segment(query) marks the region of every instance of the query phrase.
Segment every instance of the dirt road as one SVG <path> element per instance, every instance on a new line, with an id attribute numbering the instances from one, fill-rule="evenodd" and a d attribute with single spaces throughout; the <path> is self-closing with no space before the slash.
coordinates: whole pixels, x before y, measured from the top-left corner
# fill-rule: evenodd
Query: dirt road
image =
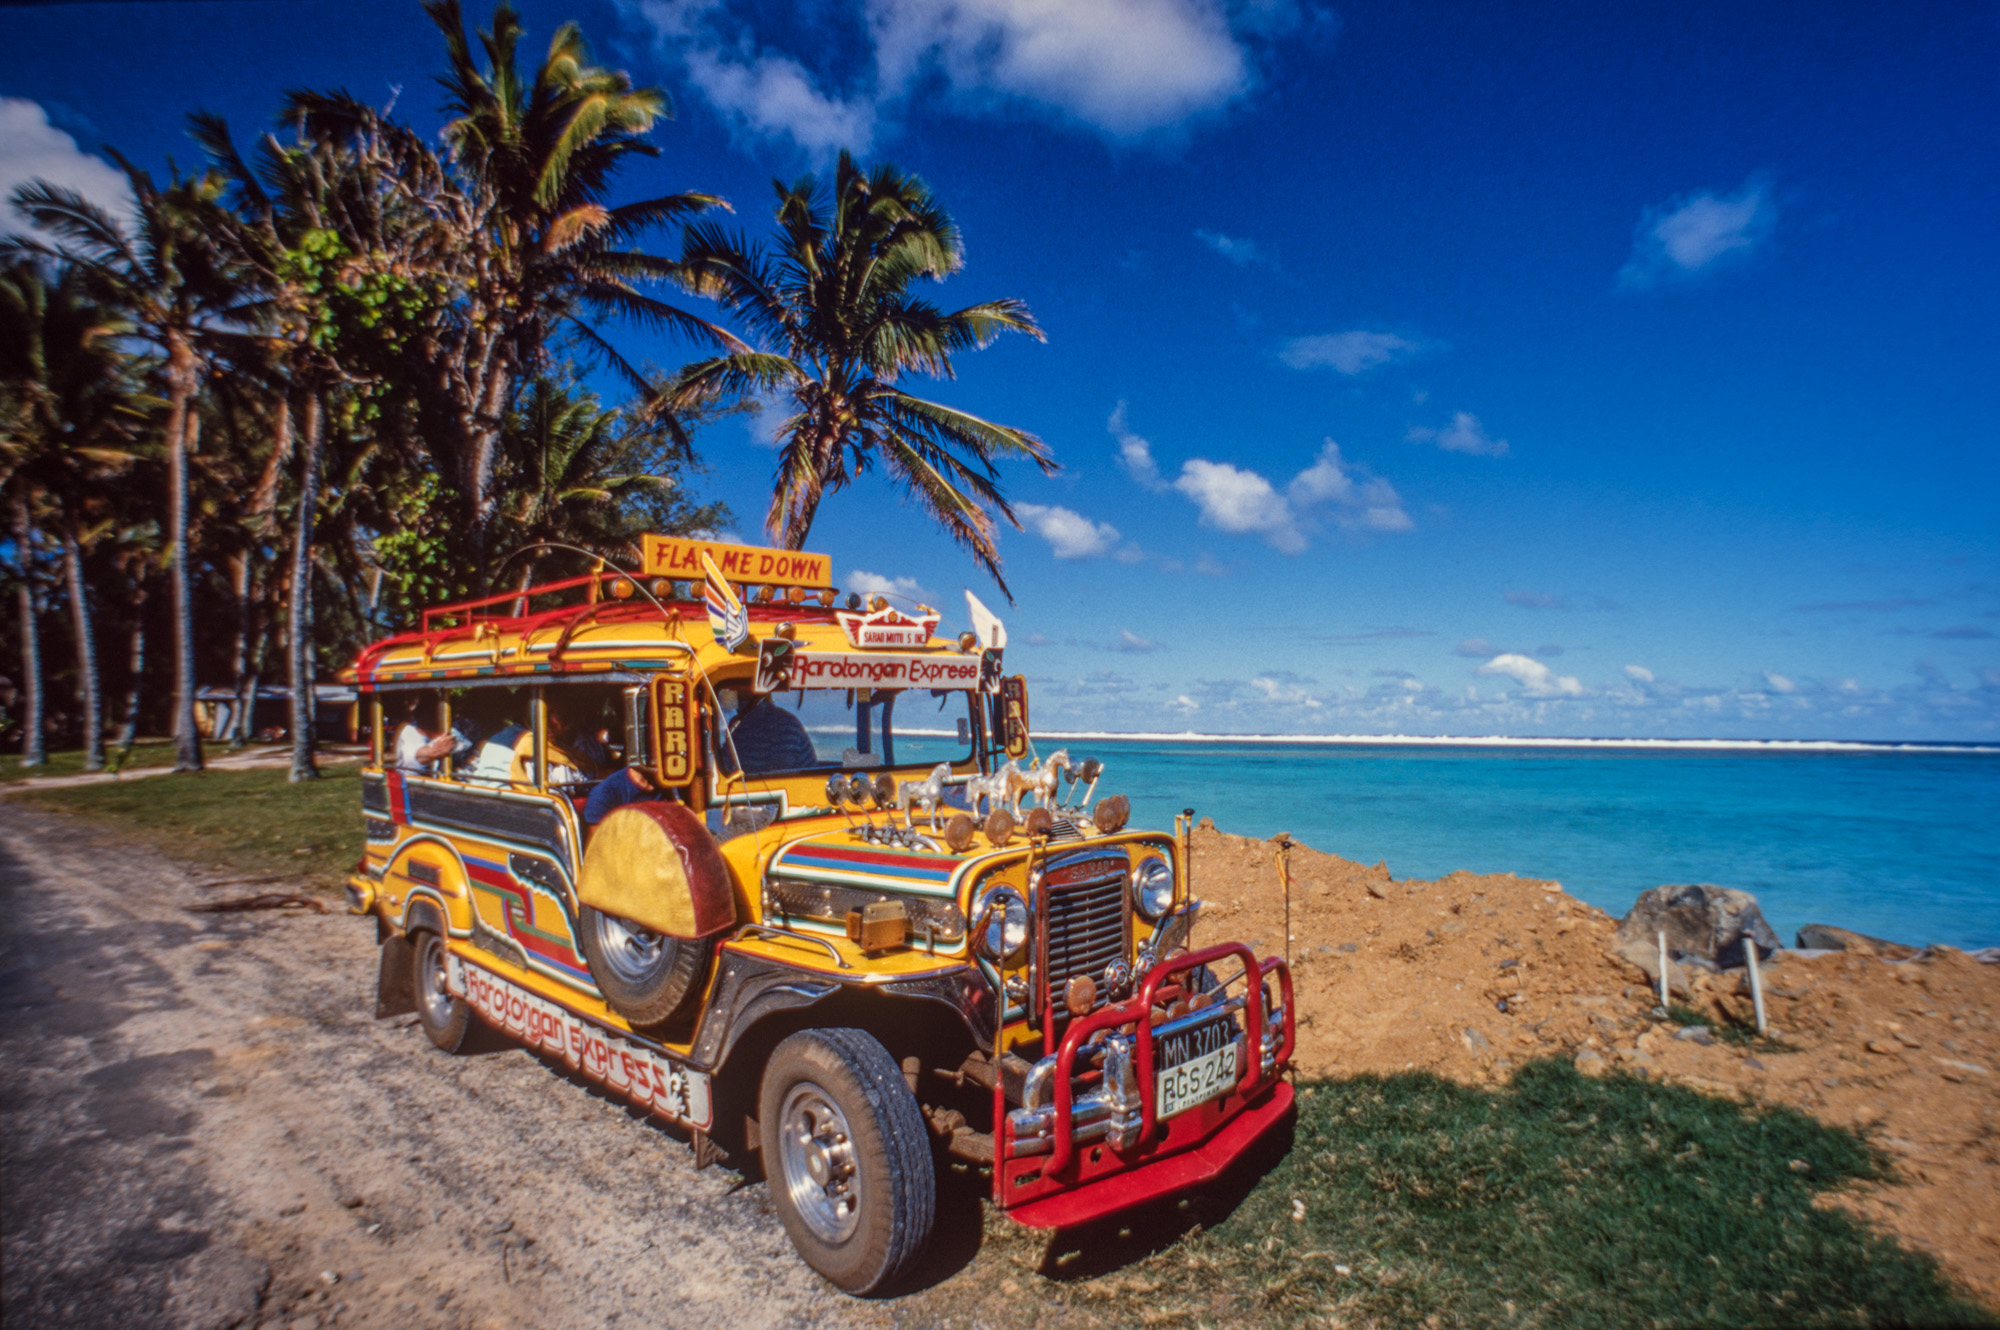
<path id="1" fill-rule="evenodd" d="M 7 1325 L 143 1326 L 812 1326 L 883 1322 L 882 1310 L 834 1294 L 794 1257 L 763 1191 L 723 1167 L 696 1173 L 685 1142 L 522 1051 L 502 1044 L 459 1059 L 436 1053 L 409 1020 L 373 1021 L 374 936 L 366 922 L 342 915 L 191 915 L 182 906 L 227 894 L 112 837 L 19 805 L 0 804 L 0 1115 L 4 1115 L 5 1277 L 0 1312 Z"/>

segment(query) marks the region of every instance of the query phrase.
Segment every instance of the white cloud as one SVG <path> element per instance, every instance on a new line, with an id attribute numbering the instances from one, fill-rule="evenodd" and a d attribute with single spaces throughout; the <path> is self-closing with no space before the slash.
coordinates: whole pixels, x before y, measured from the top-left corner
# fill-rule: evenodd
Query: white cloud
<path id="1" fill-rule="evenodd" d="M 1736 194 L 1720 196 L 1705 191 L 1677 200 L 1672 206 L 1649 209 L 1642 219 L 1632 255 L 1619 274 L 1620 285 L 1629 289 L 1645 289 L 1664 279 L 1687 277 L 1702 272 L 1725 258 L 1746 256 L 1769 237 L 1777 218 L 1768 183 L 1753 177 Z"/>
<path id="2" fill-rule="evenodd" d="M 731 23 L 724 0 L 621 0 L 621 7 L 651 27 L 662 51 L 680 58 L 688 80 L 732 126 L 754 137 L 789 138 L 811 156 L 825 158 L 844 147 L 864 156 L 873 146 L 878 109 L 872 92 L 846 97 L 823 91 L 811 72 L 789 54 L 763 49 L 747 29 Z"/>
<path id="3" fill-rule="evenodd" d="M 1126 403 L 1121 400 L 1107 422 L 1107 428 L 1118 444 L 1120 464 L 1133 479 L 1149 490 L 1162 491 L 1171 488 L 1162 476 L 1152 453 L 1149 441 L 1131 430 L 1127 424 Z"/>
<path id="4" fill-rule="evenodd" d="M 1191 714 L 1200 710 L 1201 703 L 1184 693 L 1177 696 L 1171 701 L 1166 704 L 1169 708 L 1180 711 L 1185 714 Z"/>
<path id="5" fill-rule="evenodd" d="M 824 58 L 770 49 L 726 0 L 618 0 L 621 8 L 651 28 L 663 53 L 685 63 L 689 82 L 740 127 L 769 136 L 791 138 L 810 153 L 822 156 L 841 145 L 865 152 L 882 127 L 937 86 L 967 109 L 980 110 L 1018 101 L 1040 106 L 1113 139 L 1148 134 L 1221 109 L 1249 91 L 1255 82 L 1254 57 L 1281 37 L 1305 26 L 1331 32 L 1333 20 L 1300 0 L 875 0 L 829 11 L 820 21 L 849 29 L 826 34 Z M 815 75 L 815 70 L 836 65 L 861 70 L 859 77 Z M 855 48 L 872 48 L 872 65 L 851 55 Z"/>
<path id="6" fill-rule="evenodd" d="M 1507 439 L 1492 439 L 1475 415 L 1463 411 L 1455 412 L 1451 424 L 1441 429 L 1414 427 L 1408 430 L 1406 441 L 1435 443 L 1442 450 L 1482 456 L 1504 456 L 1510 451 Z"/>
<path id="7" fill-rule="evenodd" d="M 1399 495 L 1388 481 L 1351 468 L 1343 459 L 1337 442 L 1327 438 L 1313 465 L 1295 476 L 1287 491 L 1294 509 L 1305 512 L 1331 505 L 1336 509 L 1334 520 L 1343 527 L 1389 532 L 1414 530 L 1414 523 L 1405 510 Z"/>
<path id="8" fill-rule="evenodd" d="M 1303 370 L 1328 366 L 1343 375 L 1354 376 L 1397 359 L 1404 359 L 1421 349 L 1419 343 L 1392 333 L 1355 330 L 1347 332 L 1300 337 L 1287 342 L 1279 351 L 1280 359 L 1291 368 Z"/>
<path id="9" fill-rule="evenodd" d="M 1245 266 L 1257 262 L 1260 257 L 1255 242 L 1245 239 L 1237 239 L 1221 233 L 1198 229 L 1194 233 L 1197 238 L 1224 258 L 1238 266 Z"/>
<path id="10" fill-rule="evenodd" d="M 1545 665 L 1525 655 L 1506 653 L 1495 657 L 1478 668 L 1478 674 L 1510 677 L 1519 684 L 1522 694 L 1533 698 L 1581 697 L 1584 691 L 1578 679 L 1570 676 L 1557 676 Z"/>
<path id="11" fill-rule="evenodd" d="M 1290 505 L 1262 475 L 1225 463 L 1196 458 L 1187 460 L 1173 488 L 1188 496 L 1199 507 L 1202 523 L 1234 534 L 1257 534 L 1281 552 L 1296 554 L 1306 549 L 1307 541 L 1298 528 Z"/>
<path id="12" fill-rule="evenodd" d="M 846 582 L 848 589 L 866 595 L 882 595 L 901 598 L 921 603 L 935 603 L 935 598 L 912 577 L 891 578 L 864 570 L 852 570 Z"/>
<path id="13" fill-rule="evenodd" d="M 1655 682 L 1655 674 L 1645 667 L 1633 664 L 1629 664 L 1624 667 L 1624 673 L 1630 679 L 1636 682 L 1647 684 Z"/>
<path id="14" fill-rule="evenodd" d="M 1110 650 L 1126 653 L 1150 653 L 1161 649 L 1161 644 L 1145 638 L 1126 629 L 1120 629 L 1117 637 L 1110 645 Z"/>
<path id="15" fill-rule="evenodd" d="M 1300 554 L 1308 545 L 1306 531 L 1322 513 L 1344 529 L 1389 532 L 1410 531 L 1415 527 L 1393 485 L 1345 462 L 1335 441 L 1326 439 L 1313 464 L 1296 475 L 1282 494 L 1263 475 L 1228 463 L 1189 458 L 1172 487 L 1195 501 L 1204 524 L 1232 533 L 1258 535 L 1274 548 L 1289 554 Z"/>
<path id="16" fill-rule="evenodd" d="M 1782 694 L 1791 694 L 1797 692 L 1798 685 L 1790 678 L 1781 674 L 1767 671 L 1763 674 L 1765 682 L 1770 691 Z"/>
<path id="17" fill-rule="evenodd" d="M 1048 541 L 1056 558 L 1068 560 L 1087 558 L 1108 553 L 1116 547 L 1120 538 L 1118 530 L 1108 523 L 1097 523 L 1066 507 L 1020 503 L 1014 507 L 1027 528 Z"/>
<path id="18" fill-rule="evenodd" d="M 1291 679 L 1268 676 L 1260 676 L 1250 680 L 1250 684 L 1261 696 L 1264 701 L 1313 709 L 1319 709 L 1323 703 L 1299 683 Z"/>
<path id="19" fill-rule="evenodd" d="M 1231 29 L 1230 14 L 1220 0 L 870 0 L 867 8 L 882 89 L 893 97 L 911 89 L 927 70 L 937 69 L 955 91 L 975 97 L 1010 96 L 1049 106 L 1088 126 L 1118 137 L 1144 133 L 1222 106 L 1246 91 L 1252 78 L 1247 53 Z"/>
<path id="20" fill-rule="evenodd" d="M 844 148 L 862 156 L 871 151 L 876 110 L 870 100 L 849 101 L 821 93 L 804 67 L 788 56 L 768 53 L 745 54 L 720 47 L 686 52 L 687 77 L 725 117 L 760 135 L 789 137 L 810 155 L 827 157 Z"/>
<path id="21" fill-rule="evenodd" d="M 122 220 L 129 220 L 133 201 L 126 175 L 105 160 L 81 150 L 72 136 L 50 124 L 44 108 L 33 100 L 0 97 L 0 233 L 31 234 L 33 230 L 11 205 L 14 190 L 37 179 L 74 190 Z"/>
<path id="22" fill-rule="evenodd" d="M 780 431 L 793 412 L 793 402 L 788 394 L 777 391 L 753 393 L 746 401 L 745 431 L 749 442 L 754 446 L 773 450 L 781 445 Z"/>

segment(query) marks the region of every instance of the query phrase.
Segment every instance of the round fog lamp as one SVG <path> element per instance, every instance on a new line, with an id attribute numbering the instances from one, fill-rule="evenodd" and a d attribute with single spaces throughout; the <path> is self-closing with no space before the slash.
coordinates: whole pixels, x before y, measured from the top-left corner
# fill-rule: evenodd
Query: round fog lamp
<path id="1" fill-rule="evenodd" d="M 1131 889 L 1135 908 L 1148 922 L 1156 922 L 1166 914 L 1172 904 L 1174 889 L 1173 873 L 1169 864 L 1161 858 L 1149 856 L 1141 861 L 1133 871 Z"/>
<path id="2" fill-rule="evenodd" d="M 1011 965 L 1026 948 L 1028 937 L 1028 915 L 1026 902 L 1016 889 L 1006 886 L 997 886 L 983 893 L 975 902 L 974 917 L 984 922 L 976 938 L 977 949 L 989 960 Z"/>

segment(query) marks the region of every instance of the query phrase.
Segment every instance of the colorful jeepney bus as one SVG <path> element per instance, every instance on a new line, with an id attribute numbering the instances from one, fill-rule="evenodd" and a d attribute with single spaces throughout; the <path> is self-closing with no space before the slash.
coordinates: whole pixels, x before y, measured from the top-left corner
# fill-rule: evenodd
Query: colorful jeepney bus
<path id="1" fill-rule="evenodd" d="M 1004 626 L 967 595 L 978 631 L 941 639 L 935 610 L 836 593 L 825 555 L 648 536 L 638 572 L 612 570 L 426 612 L 417 628 L 368 646 L 343 678 L 359 690 L 374 742 L 361 782 L 366 851 L 348 885 L 351 910 L 374 917 L 381 946 L 377 1015 L 414 1012 L 438 1049 L 459 1051 L 477 1019 L 578 1070 L 687 1133 L 701 1166 L 724 1158 L 763 1170 L 779 1218 L 806 1262 L 841 1289 L 864 1294 L 893 1284 L 920 1256 L 933 1224 L 940 1157 L 989 1168 L 994 1205 L 1028 1226 L 1071 1226 L 1181 1192 L 1214 1177 L 1290 1111 L 1294 1013 L 1288 968 L 1238 942 L 1197 943 L 1184 817 L 1173 833 L 1128 828 L 1129 801 L 1099 792 L 1101 764 L 1032 749 L 1024 680 L 1003 674 Z"/>

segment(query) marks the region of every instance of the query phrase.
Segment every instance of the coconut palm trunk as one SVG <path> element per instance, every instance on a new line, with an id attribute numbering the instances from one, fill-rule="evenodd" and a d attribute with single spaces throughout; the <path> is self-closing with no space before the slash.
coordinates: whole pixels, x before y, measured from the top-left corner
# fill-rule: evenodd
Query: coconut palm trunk
<path id="1" fill-rule="evenodd" d="M 188 514 L 189 497 L 188 456 L 198 437 L 199 420 L 192 406 L 198 367 L 194 352 L 184 337 L 174 336 L 169 341 L 168 381 L 170 388 L 168 427 L 169 459 L 169 554 L 174 620 L 175 688 L 173 727 L 176 749 L 174 772 L 200 771 L 203 767 L 202 748 L 195 717 L 196 690 L 192 585 L 189 563 Z"/>
<path id="2" fill-rule="evenodd" d="M 25 768 L 42 766 L 47 761 L 43 720 L 42 674 L 34 591 L 31 579 L 33 528 L 26 499 L 17 495 L 13 504 L 13 529 L 18 589 L 19 634 L 23 656 L 23 735 L 21 765 Z"/>
<path id="3" fill-rule="evenodd" d="M 100 679 L 88 592 L 82 566 L 82 550 L 72 522 L 62 523 L 62 556 L 76 646 L 78 677 L 78 699 L 83 721 L 83 769 L 87 772 L 101 771 L 104 766 L 104 752 Z"/>
<path id="4" fill-rule="evenodd" d="M 122 708 L 123 721 L 113 743 L 122 751 L 129 753 L 137 738 L 141 704 L 145 656 L 145 613 L 147 602 L 147 588 L 142 576 L 135 584 L 131 605 L 132 620 L 128 641 L 128 682 Z"/>
<path id="5" fill-rule="evenodd" d="M 292 760 L 290 780 L 296 782 L 317 779 L 313 694 L 313 619 L 311 608 L 314 533 L 322 442 L 322 409 L 316 389 L 305 395 L 299 453 L 301 473 L 292 567 L 288 633 L 290 653 Z"/>

